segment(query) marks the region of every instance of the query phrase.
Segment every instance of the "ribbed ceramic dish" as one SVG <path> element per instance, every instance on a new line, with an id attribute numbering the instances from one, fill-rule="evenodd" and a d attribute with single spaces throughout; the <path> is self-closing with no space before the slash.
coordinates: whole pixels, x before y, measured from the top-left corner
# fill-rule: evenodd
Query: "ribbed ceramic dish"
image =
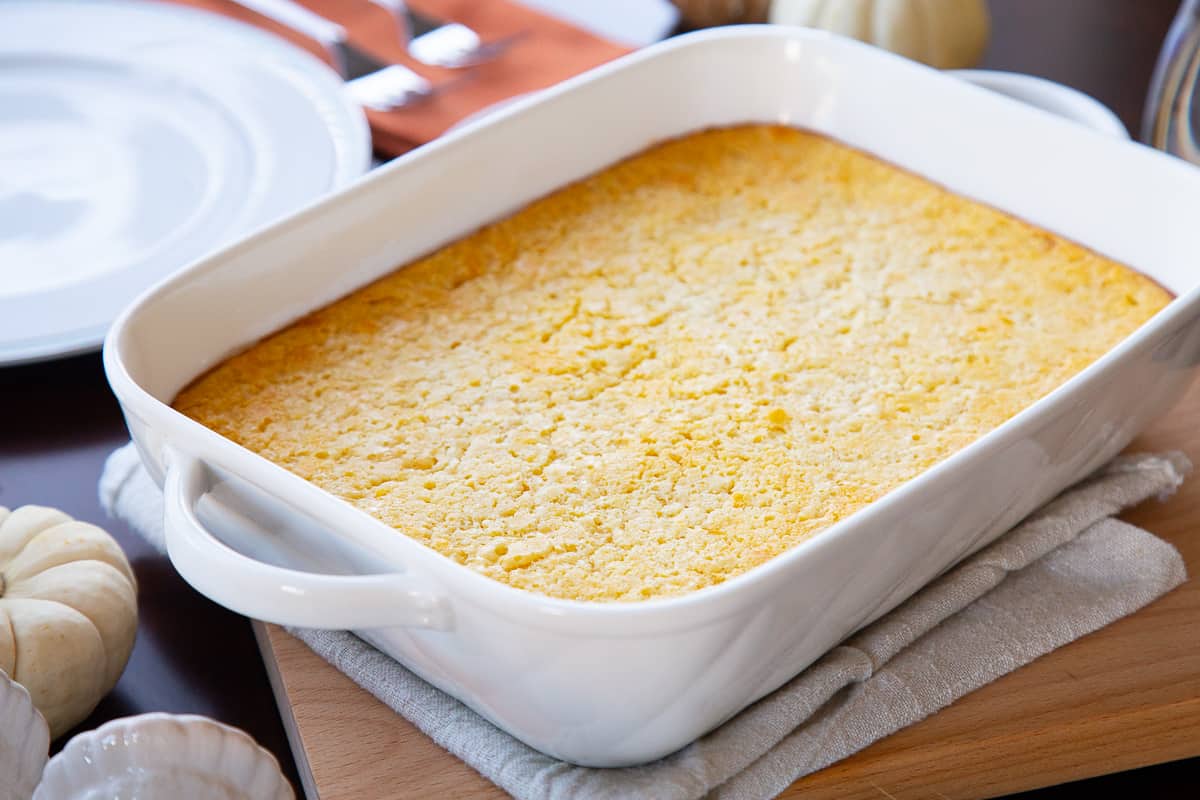
<path id="1" fill-rule="evenodd" d="M 0 670 L 0 800 L 28 800 L 41 776 L 48 757 L 49 731 L 45 720 L 35 707 L 26 689 L 6 676 L 4 672 Z"/>
<path id="2" fill-rule="evenodd" d="M 168 800 L 294 800 L 294 793 L 274 757 L 242 731 L 201 716 L 152 713 L 110 721 L 97 729 L 76 735 L 48 764 L 32 800 L 109 800 L 113 798 L 164 798 Z"/>
<path id="3" fill-rule="evenodd" d="M 207 596 L 248 616 L 298 626 L 348 628 L 525 742 L 559 758 L 595 767 L 651 761 L 688 743 L 784 683 L 849 634 L 881 616 L 960 559 L 987 544 L 1049 498 L 1103 464 L 1182 395 L 1200 363 L 1200 303 L 1195 254 L 1200 252 L 1200 170 L 1147 148 L 1107 135 L 866 45 L 809 30 L 770 26 L 706 31 L 670 39 L 511 105 L 386 165 L 351 188 L 191 267 L 144 295 L 114 326 L 105 348 L 106 371 L 148 472 L 165 487 L 165 527 L 170 558 L 183 576 Z M 679 597 L 609 604 L 554 599 L 515 589 L 457 564 L 308 482 L 172 410 L 175 393 L 209 367 L 288 322 L 554 190 L 664 139 L 705 128 L 746 122 L 782 123 L 822 133 L 1133 266 L 1179 296 L 1168 307 L 1083 372 L 976 442 L 866 508 L 764 564 L 714 587 Z"/>

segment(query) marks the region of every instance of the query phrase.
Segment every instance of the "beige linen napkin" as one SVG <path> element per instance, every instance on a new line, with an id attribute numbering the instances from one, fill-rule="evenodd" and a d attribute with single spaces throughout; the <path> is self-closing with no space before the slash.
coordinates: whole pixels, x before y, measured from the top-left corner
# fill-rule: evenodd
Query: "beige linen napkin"
<path id="1" fill-rule="evenodd" d="M 1181 453 L 1121 457 L 1042 508 L 995 543 L 943 575 L 897 609 L 838 646 L 783 687 L 687 747 L 650 765 L 617 769 L 582 768 L 558 761 L 526 746 L 347 631 L 292 630 L 316 652 L 446 748 L 519 800 L 552 800 L 642 797 L 671 798 L 770 798 L 798 778 L 829 765 L 934 712 L 1000 676 L 1144 606 L 1186 580 L 1183 561 L 1173 547 L 1142 530 L 1114 519 L 1116 513 L 1151 497 L 1169 497 L 1192 466 Z M 161 497 L 129 445 L 110 456 L 99 487 L 104 507 L 162 548 Z"/>

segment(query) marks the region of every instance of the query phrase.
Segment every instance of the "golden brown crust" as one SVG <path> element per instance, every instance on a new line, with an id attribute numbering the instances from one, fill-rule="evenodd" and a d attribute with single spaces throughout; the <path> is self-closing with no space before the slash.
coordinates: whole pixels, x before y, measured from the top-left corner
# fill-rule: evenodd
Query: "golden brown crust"
<path id="1" fill-rule="evenodd" d="M 782 127 L 755 125 L 699 133 L 665 143 L 537 202 L 322 309 L 218 366 L 179 395 L 176 408 L 474 570 L 522 589 L 575 599 L 630 600 L 681 594 L 721 582 L 779 554 L 944 459 L 1077 373 L 1165 305 L 1167 292 L 1124 266 L 820 136 Z"/>

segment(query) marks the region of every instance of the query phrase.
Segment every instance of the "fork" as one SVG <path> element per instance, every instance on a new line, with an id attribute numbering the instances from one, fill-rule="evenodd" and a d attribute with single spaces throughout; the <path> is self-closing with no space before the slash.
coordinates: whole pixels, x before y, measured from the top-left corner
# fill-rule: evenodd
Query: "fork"
<path id="1" fill-rule="evenodd" d="M 318 42 L 326 51 L 340 75 L 346 80 L 346 86 L 357 102 L 366 107 L 382 111 L 398 109 L 431 96 L 437 89 L 429 80 L 403 65 L 386 63 L 366 53 L 351 43 L 345 28 L 290 0 L 231 0 L 236 4 L 269 18 Z"/>
<path id="2" fill-rule="evenodd" d="M 405 42 L 408 53 L 415 59 L 427 65 L 448 68 L 460 68 L 473 66 L 497 58 L 524 34 L 518 33 L 485 44 L 474 29 L 460 23 L 441 21 L 415 11 L 403 0 L 371 0 L 390 13 L 398 29 L 400 41 Z"/>

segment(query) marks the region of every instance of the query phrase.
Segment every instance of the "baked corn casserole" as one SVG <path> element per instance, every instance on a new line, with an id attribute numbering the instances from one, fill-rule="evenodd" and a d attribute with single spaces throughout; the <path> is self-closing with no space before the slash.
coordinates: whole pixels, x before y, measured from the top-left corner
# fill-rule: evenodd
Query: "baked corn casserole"
<path id="1" fill-rule="evenodd" d="M 1170 301 L 1167 291 L 1125 266 L 822 136 L 780 126 L 752 125 L 701 132 L 667 142 L 580 181 L 397 271 L 266 338 L 205 374 L 176 398 L 176 409 L 347 501 L 460 564 L 518 588 L 561 598 L 621 602 L 675 596 L 720 583 L 772 558 L 862 508 L 1004 422 L 1095 360 Z"/>

